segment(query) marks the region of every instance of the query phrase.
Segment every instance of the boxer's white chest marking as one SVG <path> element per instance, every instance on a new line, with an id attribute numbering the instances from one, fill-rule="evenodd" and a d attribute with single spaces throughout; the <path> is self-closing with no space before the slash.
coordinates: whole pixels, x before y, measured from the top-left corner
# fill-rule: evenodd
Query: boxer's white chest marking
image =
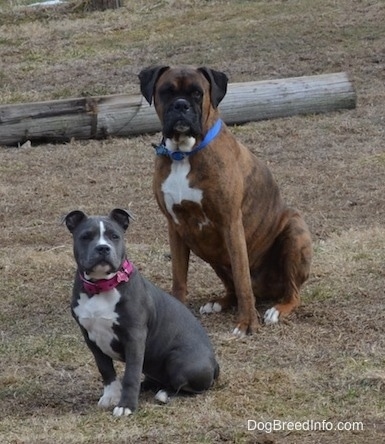
<path id="1" fill-rule="evenodd" d="M 172 217 L 175 223 L 179 223 L 177 218 L 173 210 L 173 206 L 180 203 L 184 200 L 195 202 L 201 205 L 203 191 L 197 188 L 191 188 L 187 177 L 191 169 L 191 167 L 188 157 L 180 161 L 172 161 L 171 171 L 169 175 L 162 185 L 162 189 L 167 210 Z"/>
<path id="2" fill-rule="evenodd" d="M 114 359 L 120 360 L 120 356 L 111 347 L 111 343 L 113 339 L 118 339 L 112 328 L 113 324 L 118 325 L 118 315 L 115 310 L 116 305 L 120 299 L 121 295 L 116 289 L 89 297 L 85 293 L 81 293 L 76 307 L 74 311 L 81 325 L 87 330 L 89 338 L 107 355 Z"/>

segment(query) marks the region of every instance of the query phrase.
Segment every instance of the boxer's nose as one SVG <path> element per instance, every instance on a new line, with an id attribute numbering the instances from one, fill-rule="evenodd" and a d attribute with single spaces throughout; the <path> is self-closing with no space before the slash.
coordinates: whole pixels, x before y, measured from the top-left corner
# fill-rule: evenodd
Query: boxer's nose
<path id="1" fill-rule="evenodd" d="M 102 245 L 98 245 L 96 248 L 96 250 L 99 254 L 103 256 L 107 256 L 110 252 L 110 246 L 103 244 Z"/>
<path id="2" fill-rule="evenodd" d="M 174 110 L 182 112 L 186 112 L 189 111 L 190 107 L 190 106 L 189 102 L 185 99 L 177 99 L 174 103 L 173 108 L 174 106 Z"/>

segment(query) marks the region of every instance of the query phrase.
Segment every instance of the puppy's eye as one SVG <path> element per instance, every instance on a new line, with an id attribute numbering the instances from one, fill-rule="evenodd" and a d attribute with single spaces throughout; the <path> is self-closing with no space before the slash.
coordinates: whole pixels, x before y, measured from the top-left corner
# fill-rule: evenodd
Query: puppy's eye
<path id="1" fill-rule="evenodd" d="M 90 232 L 84 232 L 80 237 L 80 239 L 84 241 L 91 240 L 92 238 L 92 233 Z"/>
<path id="2" fill-rule="evenodd" d="M 117 240 L 121 238 L 120 237 L 118 234 L 114 233 L 111 235 L 111 239 L 113 240 Z"/>

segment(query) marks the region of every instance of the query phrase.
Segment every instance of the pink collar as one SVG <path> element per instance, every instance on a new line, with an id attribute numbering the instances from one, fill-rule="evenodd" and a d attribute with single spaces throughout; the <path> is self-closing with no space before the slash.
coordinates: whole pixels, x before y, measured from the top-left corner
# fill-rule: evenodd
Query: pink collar
<path id="1" fill-rule="evenodd" d="M 121 269 L 110 279 L 102 279 L 95 282 L 92 282 L 86 279 L 83 275 L 79 273 L 81 279 L 83 283 L 83 287 L 87 294 L 90 296 L 111 290 L 113 289 L 122 282 L 128 282 L 129 279 L 134 269 L 134 267 L 132 263 L 126 259 L 123 263 Z"/>

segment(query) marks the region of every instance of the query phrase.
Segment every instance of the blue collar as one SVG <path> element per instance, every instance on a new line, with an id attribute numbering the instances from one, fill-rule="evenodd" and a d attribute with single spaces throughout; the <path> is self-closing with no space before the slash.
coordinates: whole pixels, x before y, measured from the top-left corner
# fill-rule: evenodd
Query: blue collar
<path id="1" fill-rule="evenodd" d="M 187 152 L 179 151 L 172 151 L 167 149 L 163 140 L 160 145 L 154 147 L 156 151 L 156 154 L 160 156 L 164 156 L 168 157 L 173 160 L 179 161 L 203 149 L 216 138 L 220 131 L 222 127 L 222 120 L 218 119 L 214 125 L 210 129 L 206 134 L 203 140 L 192 150 Z"/>

